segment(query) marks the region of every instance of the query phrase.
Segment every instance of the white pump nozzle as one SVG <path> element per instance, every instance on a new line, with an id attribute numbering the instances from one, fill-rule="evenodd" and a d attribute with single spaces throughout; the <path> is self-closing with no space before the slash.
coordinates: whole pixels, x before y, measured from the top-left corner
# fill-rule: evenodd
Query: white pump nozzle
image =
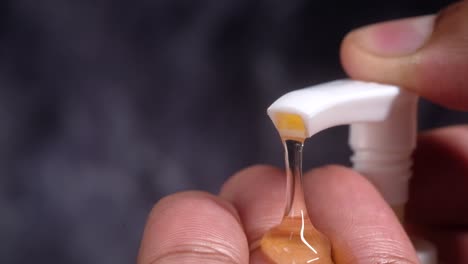
<path id="1" fill-rule="evenodd" d="M 380 191 L 390 205 L 402 205 L 407 201 L 408 181 L 411 175 L 411 153 L 415 147 L 416 135 L 416 114 L 417 96 L 394 86 L 351 80 L 339 80 L 291 92 L 281 97 L 268 108 L 268 114 L 283 137 L 302 138 L 307 138 L 329 127 L 347 124 L 351 125 L 349 142 L 354 152 L 352 159 L 355 169 L 367 177 Z"/>

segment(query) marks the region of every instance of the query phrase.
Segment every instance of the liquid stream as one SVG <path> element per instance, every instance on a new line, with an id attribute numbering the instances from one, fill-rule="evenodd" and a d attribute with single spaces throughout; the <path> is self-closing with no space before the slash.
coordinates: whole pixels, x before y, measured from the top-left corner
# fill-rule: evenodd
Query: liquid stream
<path id="1" fill-rule="evenodd" d="M 303 140 L 299 139 L 283 139 L 283 143 L 285 147 L 285 156 L 287 180 L 286 187 L 286 204 L 285 213 L 282 222 L 277 226 L 269 230 L 263 237 L 260 244 L 261 250 L 265 256 L 271 263 L 282 264 L 301 264 L 305 263 L 322 264 L 333 264 L 331 253 L 331 245 L 328 239 L 323 234 L 316 230 L 309 218 L 306 208 L 302 185 L 302 162 Z"/>

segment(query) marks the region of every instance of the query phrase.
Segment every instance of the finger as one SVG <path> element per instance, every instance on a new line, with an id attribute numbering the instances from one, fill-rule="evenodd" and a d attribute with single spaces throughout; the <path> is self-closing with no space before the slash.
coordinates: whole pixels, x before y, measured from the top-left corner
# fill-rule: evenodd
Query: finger
<path id="1" fill-rule="evenodd" d="M 416 263 L 416 257 L 411 244 L 394 214 L 371 184 L 359 175 L 348 169 L 333 167 L 316 170 L 305 175 L 305 189 L 308 206 L 309 214 L 314 224 L 330 238 L 333 246 L 337 263 L 390 263 L 394 261 L 400 263 Z M 244 229 L 251 245 L 255 245 L 266 231 L 280 222 L 283 212 L 285 203 L 284 194 L 285 184 L 284 173 L 269 167 L 255 167 L 240 172 L 228 181 L 222 189 L 221 195 L 232 202 L 238 211 L 244 225 Z M 252 260 L 259 259 L 258 251 L 254 251 Z"/>
<path id="2" fill-rule="evenodd" d="M 347 168 L 335 166 L 330 166 L 315 170 L 305 175 L 304 184 L 309 213 L 317 228 L 327 235 L 332 242 L 334 250 L 334 258 L 337 263 L 418 263 L 414 249 L 404 230 L 393 212 L 375 188 L 362 176 Z"/>
<path id="3" fill-rule="evenodd" d="M 175 263 L 248 263 L 249 253 L 245 236 L 235 209 L 228 203 L 219 198 L 209 194 L 200 192 L 186 192 L 177 194 L 164 198 L 155 205 L 148 219 L 138 257 L 138 264 Z"/>
<path id="4" fill-rule="evenodd" d="M 285 201 L 286 179 L 283 171 L 277 168 L 269 166 L 257 165 L 243 170 L 237 173 L 226 182 L 221 190 L 220 195 L 233 204 L 239 213 L 251 249 L 257 247 L 259 242 L 264 234 L 272 227 L 279 224 L 284 213 Z"/>
<path id="5" fill-rule="evenodd" d="M 410 187 L 410 198 L 407 207 L 407 216 L 409 221 L 421 225 L 436 227 L 446 227 L 455 228 L 455 225 L 468 227 L 468 197 L 467 193 L 468 183 L 468 126 L 456 126 L 436 130 L 424 133 L 419 137 L 418 146 L 415 152 L 414 159 L 414 175 Z"/>
<path id="6" fill-rule="evenodd" d="M 354 78 L 398 85 L 411 90 L 432 101 L 455 109 L 468 110 L 468 80 L 466 76 L 468 69 L 468 1 L 464 0 L 445 9 L 436 16 L 427 16 L 398 20 L 365 27 L 354 31 L 347 35 L 342 43 L 341 52 L 342 64 L 349 75 Z"/>

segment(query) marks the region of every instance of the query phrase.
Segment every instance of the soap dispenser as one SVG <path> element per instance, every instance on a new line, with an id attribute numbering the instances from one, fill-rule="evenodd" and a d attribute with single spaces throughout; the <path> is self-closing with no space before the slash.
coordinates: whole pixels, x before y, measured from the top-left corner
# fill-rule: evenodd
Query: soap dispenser
<path id="1" fill-rule="evenodd" d="M 364 176 L 377 188 L 393 210 L 402 223 L 404 218 L 404 207 L 408 199 L 408 187 L 412 172 L 412 153 L 416 145 L 417 129 L 417 108 L 418 96 L 397 86 L 346 79 L 321 84 L 287 93 L 274 102 L 268 109 L 268 114 L 282 136 L 290 138 L 308 138 L 321 131 L 334 126 L 343 125 L 350 125 L 349 144 L 353 152 L 351 159 L 354 169 Z M 422 264 L 436 264 L 437 258 L 435 247 L 427 241 L 416 238 L 413 242 L 420 260 Z"/>

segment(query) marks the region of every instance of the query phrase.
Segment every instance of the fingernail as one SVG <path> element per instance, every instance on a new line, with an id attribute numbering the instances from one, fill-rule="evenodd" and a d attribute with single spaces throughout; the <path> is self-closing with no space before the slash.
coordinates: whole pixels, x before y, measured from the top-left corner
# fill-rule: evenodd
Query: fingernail
<path id="1" fill-rule="evenodd" d="M 353 39 L 362 49 L 379 56 L 405 56 L 413 53 L 420 49 L 429 38 L 433 30 L 433 27 L 435 16 L 431 15 L 423 16 L 398 20 L 380 23 L 363 27 L 352 32 L 349 37 Z"/>

